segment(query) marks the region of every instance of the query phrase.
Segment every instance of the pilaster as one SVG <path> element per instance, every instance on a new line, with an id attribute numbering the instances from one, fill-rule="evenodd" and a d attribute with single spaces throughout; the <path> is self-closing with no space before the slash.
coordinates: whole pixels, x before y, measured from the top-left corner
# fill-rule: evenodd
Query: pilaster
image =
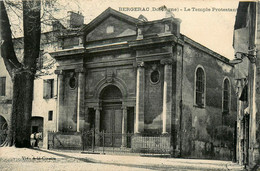
<path id="1" fill-rule="evenodd" d="M 165 65 L 164 66 L 164 78 L 163 95 L 163 111 L 162 115 L 163 127 L 162 133 L 165 134 L 170 132 L 171 130 L 171 125 L 172 107 L 172 60 L 170 59 L 163 59 L 165 60 L 161 60 L 161 64 Z"/>
<path id="2" fill-rule="evenodd" d="M 74 70 L 76 71 L 74 72 L 78 73 L 78 80 L 77 99 L 77 132 L 81 132 L 79 131 L 82 130 L 84 126 L 84 115 L 85 111 L 84 107 L 85 107 L 84 103 L 85 87 L 85 69 L 83 68 L 79 68 Z"/>
<path id="3" fill-rule="evenodd" d="M 122 108 L 123 117 L 122 115 L 122 147 L 127 147 L 127 108 L 128 107 L 124 106 Z"/>
<path id="4" fill-rule="evenodd" d="M 58 89 L 57 100 L 58 98 L 56 106 L 57 122 L 56 127 L 57 131 L 62 131 L 63 128 L 62 127 L 64 120 L 63 122 L 62 113 L 62 108 L 64 97 L 64 72 L 61 70 L 55 70 L 55 74 L 57 74 L 58 80 Z"/>
<path id="5" fill-rule="evenodd" d="M 99 136 L 100 130 L 100 113 L 101 109 L 100 107 L 96 107 L 95 109 L 94 107 L 95 113 L 95 143 L 98 147 L 100 144 L 100 140 Z"/>
<path id="6" fill-rule="evenodd" d="M 137 65 L 137 75 L 136 92 L 136 113 L 135 124 L 135 128 L 134 132 L 136 133 L 140 133 L 143 132 L 144 128 L 144 101 L 145 83 L 145 75 L 144 62 L 138 62 Z"/>

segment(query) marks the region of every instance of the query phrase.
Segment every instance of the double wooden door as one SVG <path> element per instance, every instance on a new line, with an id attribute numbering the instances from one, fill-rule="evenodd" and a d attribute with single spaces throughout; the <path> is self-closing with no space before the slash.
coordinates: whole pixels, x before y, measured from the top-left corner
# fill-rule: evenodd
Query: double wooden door
<path id="1" fill-rule="evenodd" d="M 101 131 L 104 131 L 105 133 L 104 142 L 106 147 L 120 147 L 122 143 L 122 111 L 121 106 L 115 105 L 111 105 L 113 106 L 104 106 L 101 115 L 101 121 L 100 125 L 101 127 Z"/>

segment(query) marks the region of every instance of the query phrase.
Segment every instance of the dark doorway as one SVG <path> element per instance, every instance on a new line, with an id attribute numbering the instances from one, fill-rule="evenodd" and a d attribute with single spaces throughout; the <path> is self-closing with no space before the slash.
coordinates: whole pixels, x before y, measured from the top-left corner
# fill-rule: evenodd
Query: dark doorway
<path id="1" fill-rule="evenodd" d="M 41 147 L 43 146 L 43 117 L 37 117 L 35 116 L 31 118 L 31 133 L 40 133 L 36 135 L 38 135 L 38 146 Z"/>
<path id="2" fill-rule="evenodd" d="M 134 107 L 128 107 L 127 114 L 127 133 L 131 133 L 130 134 L 134 133 Z M 131 136 L 127 136 L 127 147 L 130 148 L 131 148 Z"/>
<path id="3" fill-rule="evenodd" d="M 32 126 L 32 133 L 38 133 L 38 126 Z"/>
<path id="4" fill-rule="evenodd" d="M 128 107 L 127 114 L 127 132 L 130 133 L 134 133 L 134 107 Z"/>
<path id="5" fill-rule="evenodd" d="M 89 122 L 89 128 L 87 129 L 92 130 L 96 129 L 95 128 L 95 112 L 94 108 L 89 108 L 88 115 L 87 116 L 88 118 L 84 120 L 87 122 Z"/>
<path id="6" fill-rule="evenodd" d="M 43 132 L 43 117 L 32 117 L 31 120 L 31 128 L 32 132 L 30 133 L 36 133 Z"/>

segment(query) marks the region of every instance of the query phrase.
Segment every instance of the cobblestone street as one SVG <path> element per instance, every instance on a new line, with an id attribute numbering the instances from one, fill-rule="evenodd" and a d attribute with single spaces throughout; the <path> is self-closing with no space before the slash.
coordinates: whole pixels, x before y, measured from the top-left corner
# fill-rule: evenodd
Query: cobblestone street
<path id="1" fill-rule="evenodd" d="M 81 154 L 80 152 L 72 151 L 55 151 L 36 149 L 27 149 L 23 148 L 21 149 L 10 147 L 0 148 L 0 170 L 44 170 L 111 170 L 243 170 L 243 167 L 229 161 L 206 160 L 190 159 L 163 158 L 153 157 L 147 157 L 119 155 L 112 155 L 90 154 Z"/>

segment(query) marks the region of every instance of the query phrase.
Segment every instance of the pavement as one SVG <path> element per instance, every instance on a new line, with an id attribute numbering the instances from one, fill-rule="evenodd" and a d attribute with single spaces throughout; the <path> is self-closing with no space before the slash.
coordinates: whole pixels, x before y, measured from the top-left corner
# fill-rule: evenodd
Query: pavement
<path id="1" fill-rule="evenodd" d="M 150 157 L 145 157 L 129 155 L 91 154 L 83 154 L 78 151 L 59 151 L 39 149 L 38 148 L 34 149 L 21 148 L 9 147 L 0 147 L 0 170 L 16 170 L 20 171 L 29 170 L 35 170 L 39 171 L 42 170 L 79 170 L 105 170 L 109 171 L 122 170 L 164 170 L 243 170 L 243 167 L 237 164 L 230 161 L 211 160 L 193 159 L 168 158 Z"/>

